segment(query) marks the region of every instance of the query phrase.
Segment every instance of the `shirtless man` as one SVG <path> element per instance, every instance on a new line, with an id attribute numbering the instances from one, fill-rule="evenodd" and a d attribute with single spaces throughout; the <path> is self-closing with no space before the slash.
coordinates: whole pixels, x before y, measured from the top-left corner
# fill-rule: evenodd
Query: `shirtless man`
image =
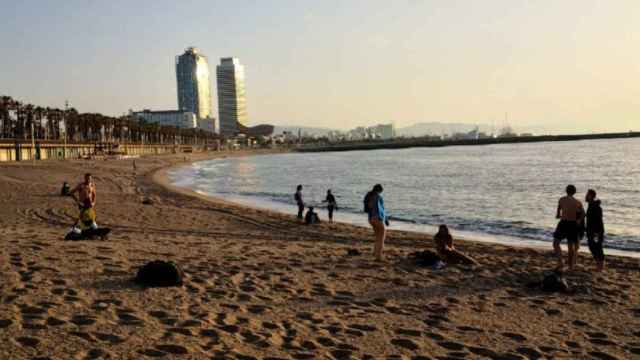
<path id="1" fill-rule="evenodd" d="M 558 269 L 562 269 L 564 265 L 562 257 L 562 252 L 560 247 L 560 243 L 563 239 L 567 239 L 568 245 L 568 261 L 569 269 L 573 270 L 576 264 L 577 257 L 577 253 L 579 246 L 579 239 L 580 225 L 583 221 L 585 212 L 582 203 L 574 197 L 577 188 L 573 185 L 568 185 L 566 189 L 567 196 L 560 198 L 557 209 L 556 218 L 560 220 L 554 233 L 554 239 L 553 246 L 555 253 L 558 258 Z"/>
<path id="2" fill-rule="evenodd" d="M 85 199 L 90 199 L 91 207 L 95 207 L 96 197 L 96 189 L 95 184 L 92 179 L 92 175 L 90 173 L 86 173 L 84 177 L 84 181 L 76 186 L 70 193 L 70 194 L 76 202 L 80 208 L 84 208 L 85 204 Z M 76 197 L 76 193 L 78 193 L 78 197 Z"/>

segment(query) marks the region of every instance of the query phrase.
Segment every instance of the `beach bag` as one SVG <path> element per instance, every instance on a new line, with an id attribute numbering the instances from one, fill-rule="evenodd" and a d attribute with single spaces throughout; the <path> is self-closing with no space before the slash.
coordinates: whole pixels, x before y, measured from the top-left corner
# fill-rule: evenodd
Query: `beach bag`
<path id="1" fill-rule="evenodd" d="M 552 273 L 547 275 L 543 279 L 541 285 L 541 290 L 548 292 L 566 292 L 570 289 L 566 281 L 561 274 L 555 272 Z"/>
<path id="2" fill-rule="evenodd" d="M 146 264 L 139 269 L 134 280 L 138 284 L 150 287 L 159 287 L 182 286 L 184 274 L 177 264 L 171 262 L 156 260 L 157 261 L 152 261 Z"/>

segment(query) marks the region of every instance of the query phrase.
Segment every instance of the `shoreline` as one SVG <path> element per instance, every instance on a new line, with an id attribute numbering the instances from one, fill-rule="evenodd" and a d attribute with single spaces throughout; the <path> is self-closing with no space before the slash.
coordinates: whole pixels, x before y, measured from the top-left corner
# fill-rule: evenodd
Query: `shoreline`
<path id="1" fill-rule="evenodd" d="M 578 270 L 565 274 L 571 293 L 546 293 L 529 285 L 542 279 L 556 263 L 549 251 L 464 241 L 457 242 L 455 247 L 478 260 L 476 267 L 450 265 L 438 270 L 416 264 L 409 256 L 413 251 L 434 248 L 429 236 L 392 230 L 382 264 L 372 259 L 372 230 L 347 224 L 302 225 L 292 217 L 174 191 L 155 182 L 153 175 L 166 168 L 188 164 L 181 155 L 166 155 L 137 158 L 135 172 L 132 159 L 112 161 L 79 160 L 59 162 L 0 164 L 0 336 L 0 359 L 144 359 L 153 357 L 195 359 L 392 359 L 463 358 L 472 359 L 585 358 L 628 359 L 640 354 L 640 267 L 636 259 L 609 256 L 605 273 L 591 273 L 592 260 L 581 253 Z M 62 182 L 77 183 L 87 171 L 96 178 L 98 224 L 113 230 L 105 241 L 63 241 L 63 237 L 77 216 L 76 204 L 59 195 Z M 152 260 L 173 261 L 184 271 L 184 286 L 164 288 L 144 288 L 131 281 L 140 267 Z M 189 155 L 191 160 L 215 156 L 240 156 L 236 154 Z M 354 248 L 362 254 L 349 257 L 347 253 Z"/>
<path id="2" fill-rule="evenodd" d="M 262 207 L 259 203 L 250 203 L 252 199 L 227 199 L 223 197 L 210 194 L 203 194 L 187 187 L 174 185 L 168 177 L 168 172 L 173 171 L 186 166 L 190 166 L 197 162 L 219 159 L 221 157 L 212 157 L 191 162 L 184 164 L 172 166 L 160 169 L 152 175 L 154 182 L 168 190 L 200 199 L 215 204 L 219 203 L 241 207 L 255 211 L 261 211 L 270 216 L 287 216 L 293 218 L 292 213 L 284 211 L 284 206 L 277 208 L 270 206 L 269 202 L 265 201 Z M 460 231 L 456 231 L 454 238 L 462 242 L 470 242 L 479 244 L 496 245 L 521 248 L 547 252 L 553 252 L 551 241 L 488 234 Z M 420 236 L 432 239 L 433 234 L 426 229 L 436 226 L 400 223 L 400 228 L 391 228 L 387 230 L 392 234 L 397 233 L 406 233 L 416 237 Z M 605 248 L 606 256 L 616 256 L 636 259 L 640 259 L 640 251 L 624 250 Z M 339 226 L 354 226 L 369 230 L 369 225 L 364 221 L 355 221 L 336 221 L 332 224 Z M 591 255 L 584 239 L 580 249 L 580 253 Z M 565 241 L 561 245 L 564 252 L 568 249 Z M 347 217 L 356 217 L 356 214 L 349 213 Z M 256 156 L 249 153 L 240 156 Z"/>

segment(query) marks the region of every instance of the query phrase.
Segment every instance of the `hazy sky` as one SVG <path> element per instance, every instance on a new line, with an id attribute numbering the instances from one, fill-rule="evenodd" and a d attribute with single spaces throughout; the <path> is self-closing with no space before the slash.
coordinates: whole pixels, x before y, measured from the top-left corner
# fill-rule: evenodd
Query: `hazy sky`
<path id="1" fill-rule="evenodd" d="M 397 127 L 429 121 L 503 124 L 506 111 L 512 126 L 542 128 L 552 132 L 575 132 L 640 130 L 640 0 L 466 0 L 422 0 L 222 1 L 202 0 L 196 1 L 0 0 L 0 93 L 37 104 L 61 107 L 67 98 L 78 110 L 120 114 L 134 108 L 170 109 L 177 108 L 174 57 L 190 45 L 197 46 L 208 58 L 213 73 L 220 57 L 235 56 L 245 65 L 249 122 L 344 128 L 394 121 Z M 215 97 L 215 78 L 211 79 Z M 212 99 L 217 114 L 217 99 Z"/>

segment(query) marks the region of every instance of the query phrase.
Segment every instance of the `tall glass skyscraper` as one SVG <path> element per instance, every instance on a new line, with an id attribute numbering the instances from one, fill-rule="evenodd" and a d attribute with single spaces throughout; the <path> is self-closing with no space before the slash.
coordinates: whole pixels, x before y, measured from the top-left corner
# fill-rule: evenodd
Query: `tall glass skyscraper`
<path id="1" fill-rule="evenodd" d="M 197 48 L 191 47 L 186 49 L 182 55 L 176 56 L 176 67 L 178 106 L 179 110 L 195 113 L 198 119 L 210 118 L 212 111 L 211 95 L 210 74 L 207 59 L 204 55 L 200 54 Z"/>
<path id="2" fill-rule="evenodd" d="M 236 58 L 222 58 L 220 63 L 217 67 L 217 82 L 220 134 L 225 135 L 233 135 L 239 132 L 239 125 L 247 126 L 247 117 L 245 93 L 245 80 L 244 68 Z"/>

